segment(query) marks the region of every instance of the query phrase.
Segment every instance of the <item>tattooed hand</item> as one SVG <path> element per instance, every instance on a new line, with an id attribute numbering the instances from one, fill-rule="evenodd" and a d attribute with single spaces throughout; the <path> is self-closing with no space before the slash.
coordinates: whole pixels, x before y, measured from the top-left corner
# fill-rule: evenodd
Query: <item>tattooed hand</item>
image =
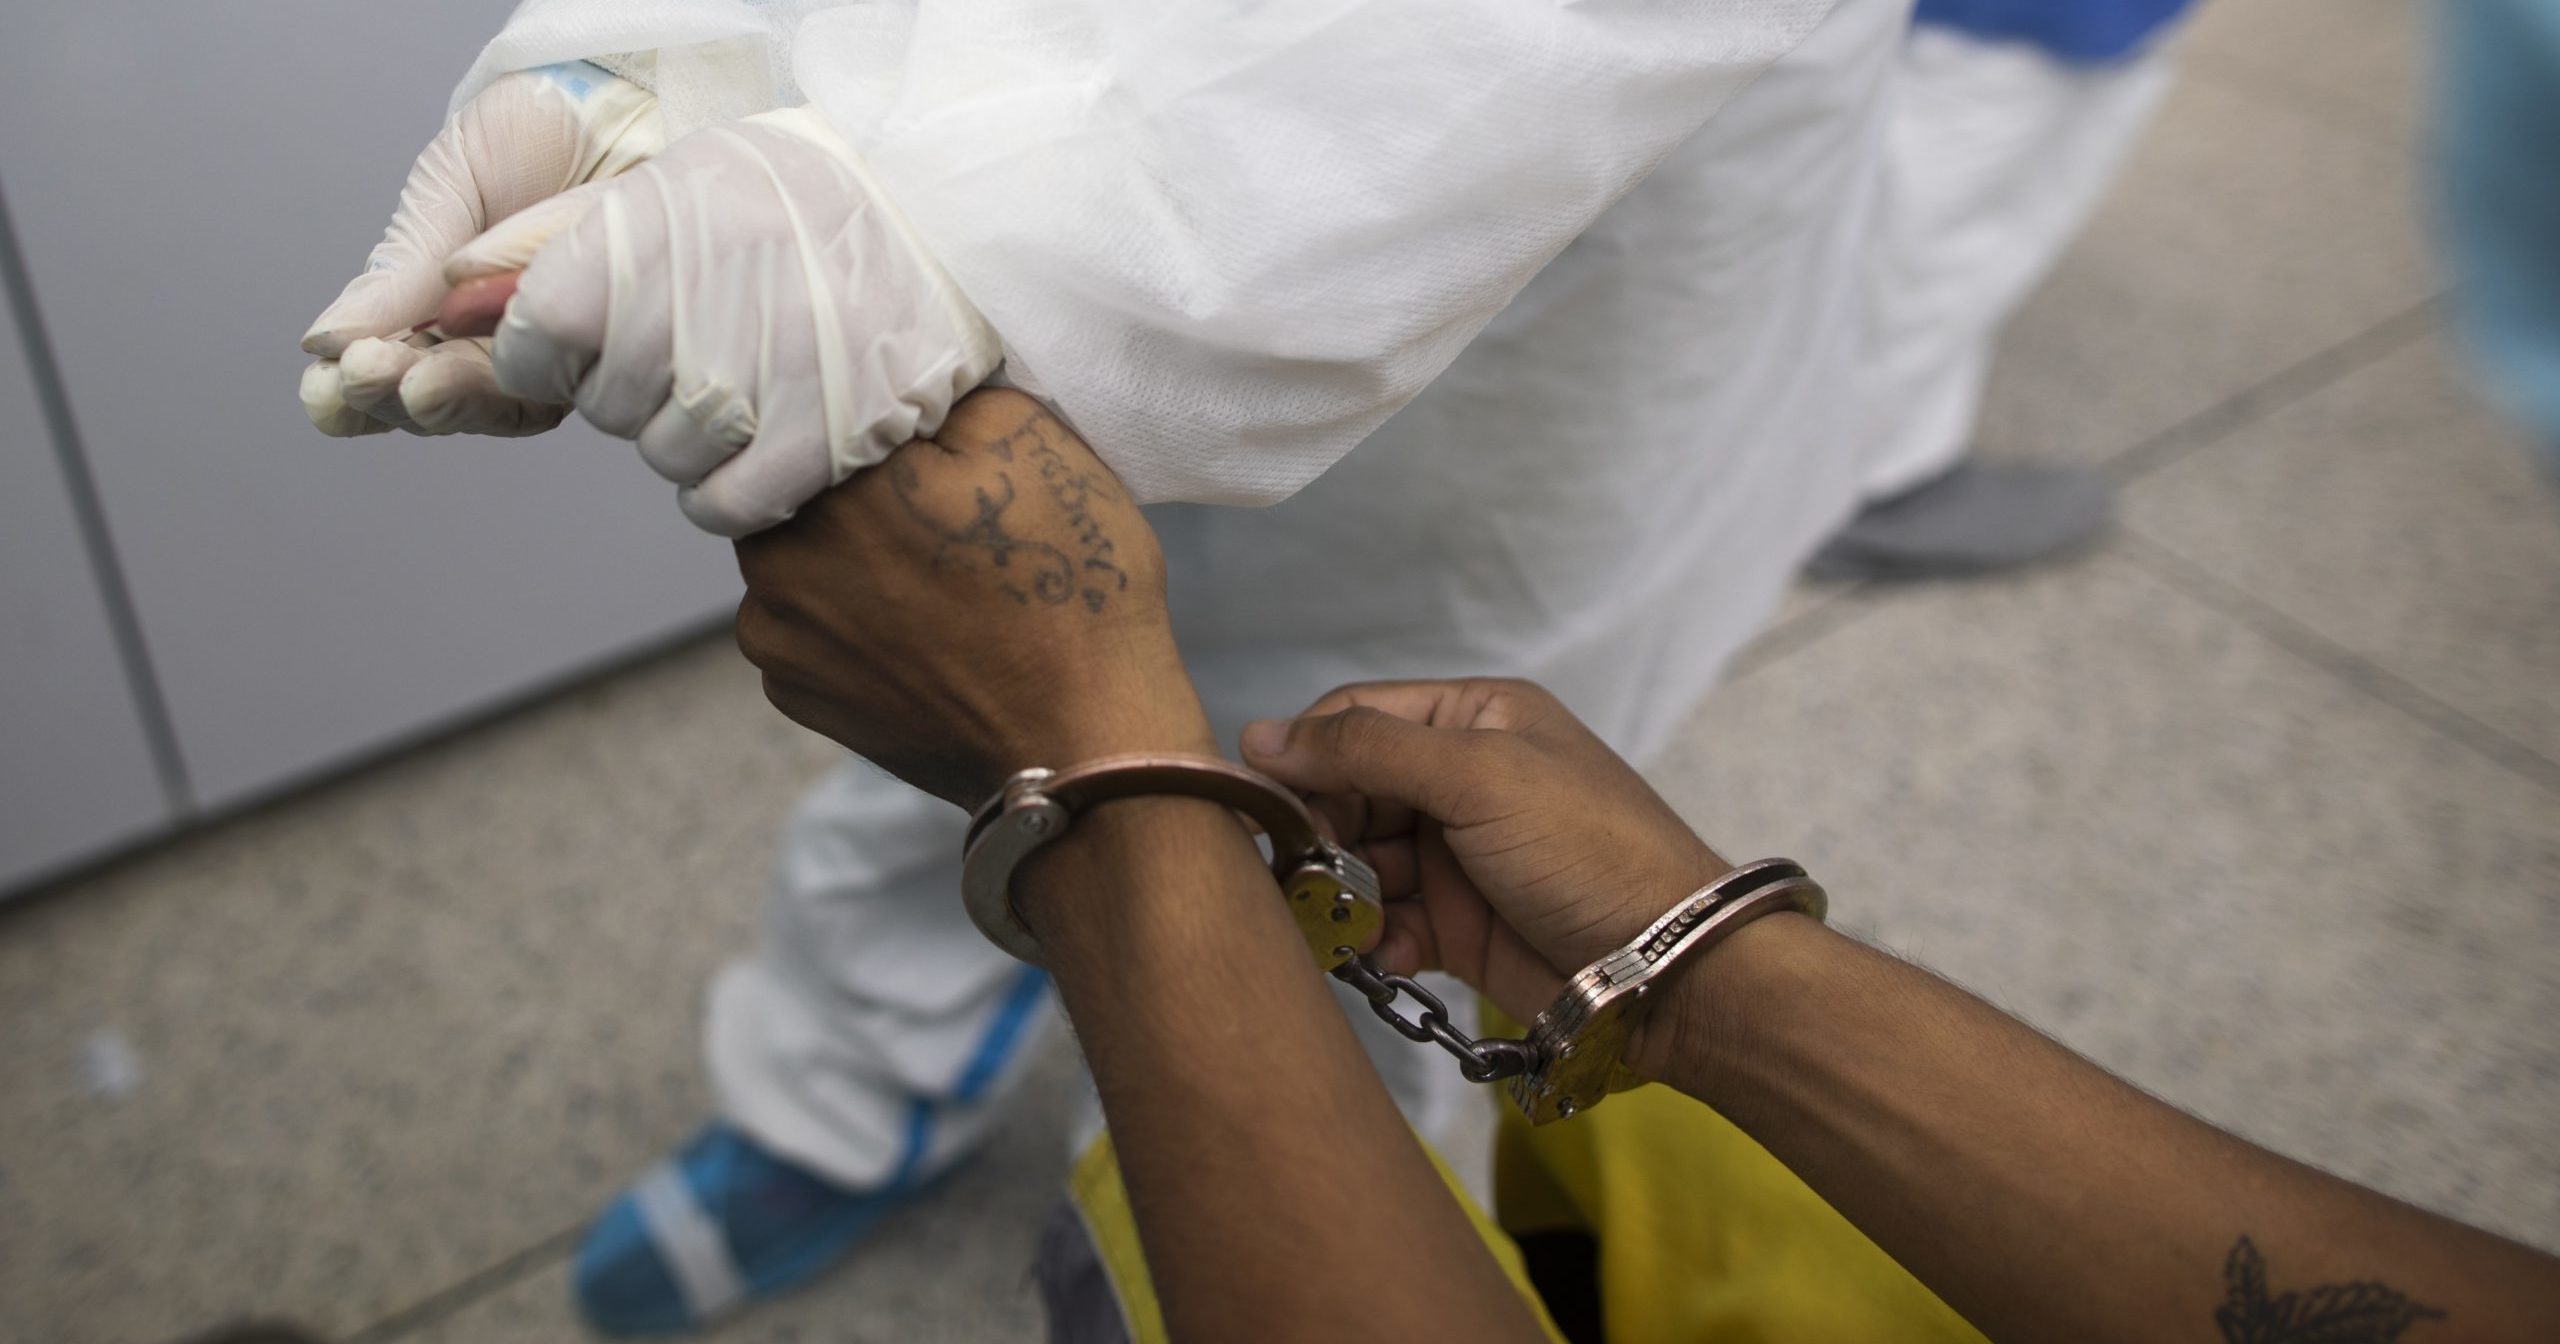
<path id="1" fill-rule="evenodd" d="M 767 697 L 787 715 L 944 799 L 974 807 L 1012 771 L 1127 750 L 1214 750 L 1214 742 L 1176 652 L 1167 620 L 1161 555 L 1150 527 L 1109 470 L 1065 425 L 1026 395 L 988 388 L 961 401 L 935 439 L 916 441 L 809 504 L 792 521 L 737 543 L 748 591 L 736 621 L 740 648 L 764 674 Z"/>

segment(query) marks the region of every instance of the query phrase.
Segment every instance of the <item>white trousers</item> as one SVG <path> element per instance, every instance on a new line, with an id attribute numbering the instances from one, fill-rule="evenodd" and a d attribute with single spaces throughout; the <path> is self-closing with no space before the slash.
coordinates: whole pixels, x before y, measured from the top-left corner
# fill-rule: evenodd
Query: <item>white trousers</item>
<path id="1" fill-rule="evenodd" d="M 1853 509 L 1864 464 L 1844 389 L 1856 375 L 1862 320 L 1857 264 L 1874 204 L 1885 83 L 1906 22 L 1902 0 L 1843 0 L 1824 24 L 1556 259 L 1425 394 L 1310 488 L 1264 511 L 1167 506 L 1152 511 L 1167 557 L 1177 638 L 1223 741 L 1250 717 L 1289 715 L 1337 683 L 1362 678 L 1512 673 L 1544 681 L 1616 747 L 1639 759 L 1659 746 L 1732 652 L 1762 624 L 1804 556 Z M 956 897 L 961 814 L 854 763 L 822 780 L 787 829 L 756 954 L 721 974 L 711 997 L 708 1053 L 723 1114 L 765 1145 L 850 1185 L 928 1174 L 968 1150 L 999 1117 L 1028 1043 L 1057 1013 L 1042 977 L 995 952 L 969 925 Z M 1476 1097 L 1444 1053 L 1394 1036 L 1345 994 L 1384 1079 L 1427 1137 Z"/>
<path id="2" fill-rule="evenodd" d="M 1970 450 L 1997 333 L 2081 229 L 2167 92 L 2173 72 L 2164 42 L 2123 64 L 2076 67 L 2021 42 L 1987 42 L 1951 29 L 1925 25 L 1914 29 L 1900 51 L 1888 97 L 1883 178 L 1864 274 L 1869 326 L 1860 384 L 1868 411 L 1865 497 L 1887 497 L 1949 470 Z"/>

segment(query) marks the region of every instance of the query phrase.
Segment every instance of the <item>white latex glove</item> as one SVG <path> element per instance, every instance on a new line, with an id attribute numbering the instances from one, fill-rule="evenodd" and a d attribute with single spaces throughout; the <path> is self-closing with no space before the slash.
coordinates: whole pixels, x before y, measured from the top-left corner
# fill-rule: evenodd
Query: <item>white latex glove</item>
<path id="1" fill-rule="evenodd" d="M 537 403 L 570 401 L 606 433 L 635 440 L 648 465 L 680 486 L 679 505 L 694 523 L 721 536 L 742 536 L 785 520 L 805 501 L 914 438 L 936 432 L 952 403 L 986 377 L 1002 359 L 998 338 L 871 179 L 858 154 L 813 110 L 798 107 L 721 124 L 691 135 L 616 180 L 577 195 L 592 207 L 531 260 L 501 323 L 492 353 L 499 387 Z M 456 280 L 509 268 L 498 233 L 457 253 L 446 277 Z"/>
<path id="2" fill-rule="evenodd" d="M 565 396 L 548 405 L 504 394 L 491 371 L 488 339 L 444 341 L 411 330 L 434 316 L 449 284 L 443 269 L 454 252 L 503 220 L 504 227 L 478 250 L 483 263 L 499 270 L 518 267 L 580 212 L 582 196 L 571 189 L 612 178 L 664 147 L 656 100 L 649 92 L 586 62 L 507 74 L 474 97 L 428 145 L 414 166 L 387 231 L 361 273 L 313 323 L 301 347 L 319 358 L 302 375 L 301 400 L 315 425 L 332 436 L 354 436 L 397 428 L 419 433 L 531 434 L 552 428 L 566 416 Z"/>

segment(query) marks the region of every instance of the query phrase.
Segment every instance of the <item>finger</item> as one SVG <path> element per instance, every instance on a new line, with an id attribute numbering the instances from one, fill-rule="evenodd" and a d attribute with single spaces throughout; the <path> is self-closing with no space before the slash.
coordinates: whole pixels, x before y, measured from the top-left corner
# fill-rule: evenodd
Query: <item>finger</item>
<path id="1" fill-rule="evenodd" d="M 424 350 L 405 339 L 364 338 L 349 345 L 338 361 L 343 395 L 346 405 L 390 426 L 406 428 L 411 424 L 398 399 L 401 380 L 424 356 Z"/>
<path id="2" fill-rule="evenodd" d="M 542 432 L 556 426 L 567 414 L 566 406 L 547 406 L 508 396 L 496 387 L 484 343 L 475 341 L 437 342 L 420 337 L 396 341 L 369 338 L 351 345 L 338 368 L 341 396 L 348 407 L 383 425 L 425 435 L 459 433 L 516 436 Z"/>
<path id="3" fill-rule="evenodd" d="M 598 346 L 562 336 L 525 311 L 520 300 L 509 305 L 492 338 L 493 369 L 500 387 L 511 395 L 549 404 L 571 404 L 576 400 L 578 386 L 596 358 Z"/>
<path id="4" fill-rule="evenodd" d="M 1465 726 L 1456 722 L 1455 708 L 1468 680 L 1410 680 L 1349 683 L 1326 693 L 1302 711 L 1298 717 L 1333 714 L 1355 707 L 1373 708 L 1416 723 L 1438 726 Z"/>
<path id="5" fill-rule="evenodd" d="M 644 168 L 620 181 L 595 185 L 589 193 L 594 204 L 528 263 L 518 291 L 547 280 L 542 260 L 557 256 L 552 274 L 567 275 L 571 267 L 581 268 L 581 282 L 551 290 L 553 299 L 584 302 L 585 310 L 560 313 L 559 319 L 596 341 L 597 356 L 577 386 L 576 404 L 580 414 L 604 433 L 633 440 L 670 397 L 674 357 L 673 292 L 681 280 L 667 265 L 668 212 L 656 173 Z"/>
<path id="6" fill-rule="evenodd" d="M 548 405 L 509 395 L 498 387 L 485 340 L 447 341 L 426 350 L 399 381 L 398 398 L 401 409 L 419 434 L 436 435 L 464 433 L 501 437 L 526 436 L 552 430 L 570 413 L 567 405 Z"/>
<path id="7" fill-rule="evenodd" d="M 1351 843 L 1369 838 L 1370 801 L 1360 795 L 1319 795 L 1304 800 L 1310 812 L 1327 831 L 1329 837 L 1343 843 Z"/>
<path id="8" fill-rule="evenodd" d="M 1377 876 L 1381 899 L 1389 901 L 1401 900 L 1414 894 L 1419 887 L 1415 844 L 1409 837 L 1366 841 L 1357 846 L 1357 851 Z"/>
<path id="9" fill-rule="evenodd" d="M 1367 707 L 1430 726 L 1449 728 L 1487 728 L 1509 730 L 1538 741 L 1560 720 L 1572 720 L 1552 694 L 1533 682 L 1512 678 L 1470 677 L 1466 678 L 1362 682 L 1346 684 L 1317 699 L 1302 715 L 1330 713 L 1353 707 Z"/>
<path id="10" fill-rule="evenodd" d="M 610 207 L 626 179 L 603 185 L 596 207 L 583 214 L 572 228 L 555 237 L 523 266 L 515 291 L 498 326 L 492 352 L 500 386 L 513 395 L 547 403 L 571 403 L 605 345 L 614 287 L 610 220 L 622 218 L 622 211 Z"/>
<path id="11" fill-rule="evenodd" d="M 641 429 L 636 442 L 642 459 L 659 475 L 681 486 L 697 483 L 744 448 L 755 437 L 756 417 L 744 398 L 725 386 L 692 395 L 681 393 L 670 398 Z"/>
<path id="12" fill-rule="evenodd" d="M 593 206 L 526 264 L 499 328 L 495 353 L 502 388 L 536 401 L 572 401 L 585 419 L 607 434 L 632 440 L 670 396 L 673 354 L 672 306 L 662 300 L 671 283 L 664 271 L 666 212 L 658 206 L 656 174 L 647 167 L 596 188 Z"/>
<path id="13" fill-rule="evenodd" d="M 1419 723 L 1443 726 L 1452 717 L 1458 694 L 1468 682 L 1435 680 L 1350 683 L 1330 691 L 1301 712 L 1300 718 L 1338 713 L 1351 708 L 1374 709 Z M 1415 825 L 1410 807 L 1392 800 L 1359 797 L 1356 802 L 1335 804 L 1347 811 L 1357 810 L 1362 819 L 1361 828 L 1350 833 L 1361 835 L 1405 834 Z M 1257 734 L 1263 741 L 1282 741 L 1271 730 L 1248 724 L 1247 732 Z M 1254 746 L 1246 744 L 1245 753 L 1249 762 L 1253 759 Z"/>
<path id="14" fill-rule="evenodd" d="M 316 360 L 304 370 L 299 389 L 301 401 L 308 417 L 323 434 L 333 437 L 353 437 L 388 432 L 392 427 L 345 403 L 338 360 Z"/>
<path id="15" fill-rule="evenodd" d="M 1432 940 L 1431 951 L 1438 963 L 1494 1001 L 1507 1013 L 1524 1023 L 1555 999 L 1565 986 L 1565 977 L 1530 945 L 1474 885 L 1439 831 L 1428 831 L 1417 847 L 1418 882 Z"/>
<path id="16" fill-rule="evenodd" d="M 777 445 L 751 443 L 697 483 L 679 488 L 679 508 L 697 526 L 716 535 L 733 538 L 749 536 L 788 520 L 801 506 L 832 486 L 832 465 L 823 442 Z"/>
<path id="17" fill-rule="evenodd" d="M 1439 727 L 1487 726 L 1475 722 L 1486 699 L 1484 692 L 1490 686 L 1504 684 L 1481 679 L 1362 682 L 1346 684 L 1320 697 L 1298 717 L 1335 714 L 1351 708 L 1372 709 L 1417 723 Z M 1361 805 L 1366 808 L 1365 835 L 1400 834 L 1411 831 L 1414 824 L 1411 808 L 1394 800 L 1362 798 Z"/>
<path id="18" fill-rule="evenodd" d="M 1383 930 L 1370 956 L 1380 969 L 1392 974 L 1413 975 L 1424 971 L 1444 969 L 1435 933 L 1428 910 L 1419 902 L 1392 902 L 1385 907 Z"/>
<path id="19" fill-rule="evenodd" d="M 440 303 L 435 320 L 434 330 L 446 339 L 493 337 L 520 280 L 520 272 L 507 272 L 501 274 L 467 279 L 454 286 Z"/>
<path id="20" fill-rule="evenodd" d="M 1434 728 L 1373 707 L 1356 705 L 1339 711 L 1280 723 L 1268 721 L 1248 725 L 1241 740 L 1247 763 L 1304 794 L 1365 794 L 1369 799 L 1417 810 L 1453 824 L 1466 825 L 1469 799 L 1455 784 L 1482 778 L 1504 739 L 1498 735 Z"/>
<path id="21" fill-rule="evenodd" d="M 1333 826 L 1339 836 L 1355 842 L 1410 835 L 1415 827 L 1415 814 L 1411 808 L 1391 801 L 1360 794 L 1314 794 L 1305 799 L 1310 810 Z"/>
<path id="22" fill-rule="evenodd" d="M 1416 814 L 1409 808 L 1378 802 L 1363 795 L 1316 795 L 1305 802 L 1329 837 L 1352 848 L 1378 873 L 1382 895 L 1391 900 L 1411 893 L 1413 886 L 1412 851 Z"/>

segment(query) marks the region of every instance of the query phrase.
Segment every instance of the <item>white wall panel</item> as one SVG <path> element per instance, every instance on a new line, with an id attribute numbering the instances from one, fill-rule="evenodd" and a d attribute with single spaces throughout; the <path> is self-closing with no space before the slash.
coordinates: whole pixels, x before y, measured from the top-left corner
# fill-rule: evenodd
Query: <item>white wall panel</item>
<path id="1" fill-rule="evenodd" d="M 414 154 L 438 126 L 449 87 L 510 7 L 502 0 L 399 5 L 310 0 L 198 5 L 89 0 L 0 11 L 0 169 L 44 315 L 193 783 L 208 804 L 246 797 L 711 616 L 733 601 L 736 581 L 727 547 L 682 525 L 666 488 L 622 446 L 576 428 L 535 440 L 323 439 L 304 422 L 295 397 L 299 335 L 376 240 Z"/>
<path id="2" fill-rule="evenodd" d="M 169 811 L 101 591 L 6 296 L 0 294 L 0 893 L 165 823 Z"/>

